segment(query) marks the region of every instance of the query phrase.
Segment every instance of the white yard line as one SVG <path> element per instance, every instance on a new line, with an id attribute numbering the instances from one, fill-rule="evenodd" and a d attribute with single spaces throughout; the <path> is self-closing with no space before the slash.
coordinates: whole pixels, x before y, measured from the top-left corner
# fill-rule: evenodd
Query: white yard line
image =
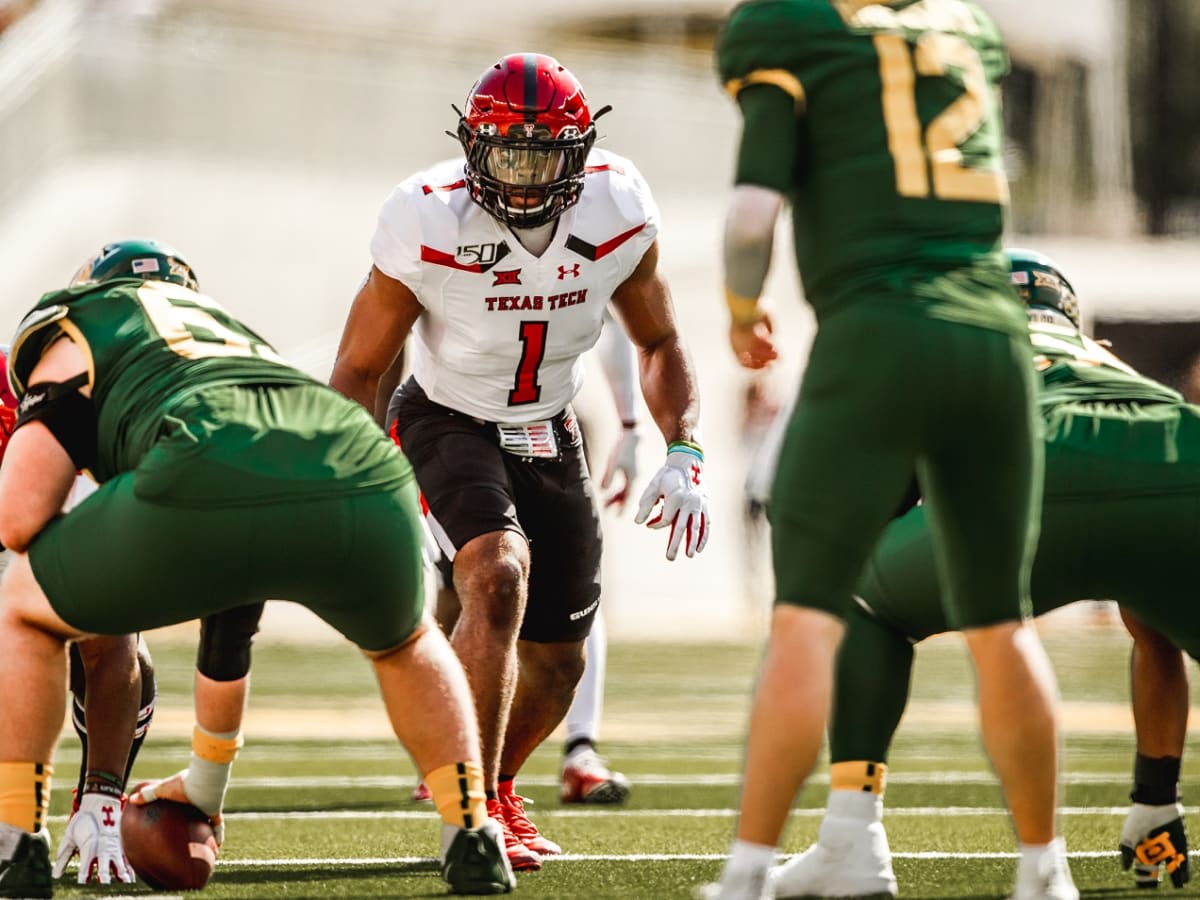
<path id="1" fill-rule="evenodd" d="M 330 821 L 433 820 L 437 814 L 430 806 L 420 809 L 398 810 L 346 810 L 233 812 L 223 817 L 230 822 L 269 821 Z M 733 818 L 739 811 L 731 808 L 607 809 L 538 809 L 536 814 L 538 818 L 555 819 L 606 819 L 621 818 L 642 819 L 665 818 Z M 898 807 L 885 810 L 885 818 L 940 816 L 945 817 L 966 817 L 1009 816 L 1007 809 L 995 807 Z M 1130 807 L 1117 807 L 1065 807 L 1058 810 L 1060 816 L 1126 816 Z M 825 813 L 823 808 L 795 808 L 790 815 L 797 818 L 819 818 Z M 65 814 L 47 817 L 50 823 L 64 823 L 69 818 Z M 1200 807 L 1185 807 L 1185 814 L 1192 815 L 1200 813 Z"/>
<path id="2" fill-rule="evenodd" d="M 260 859 L 220 859 L 219 868 L 280 868 L 314 866 L 325 867 L 358 867 L 394 865 L 437 864 L 432 857 L 407 856 L 403 857 Z M 727 854 L 658 854 L 566 854 L 544 857 L 547 863 L 598 861 L 617 862 L 724 861 Z M 946 860 L 1016 859 L 1020 855 L 1015 852 L 957 852 L 917 851 L 892 853 L 892 859 Z M 1074 851 L 1067 854 L 1071 859 L 1098 859 L 1115 858 L 1118 852 L 1114 851 Z M 1189 856 L 1200 856 L 1200 850 L 1189 851 Z"/>
<path id="3" fill-rule="evenodd" d="M 375 788 L 412 787 L 415 783 L 416 775 L 308 776 L 252 776 L 240 778 L 235 775 L 231 784 L 232 788 Z M 931 785 L 998 784 L 994 774 L 982 771 L 944 771 L 930 772 L 888 773 L 888 784 L 893 785 Z M 741 782 L 741 774 L 731 772 L 703 774 L 633 774 L 629 776 L 635 786 L 738 786 Z M 1068 785 L 1127 783 L 1130 777 L 1129 772 L 1111 773 L 1078 772 L 1060 775 L 1060 784 Z M 556 787 L 560 782 L 556 775 L 522 776 L 517 780 L 521 786 Z M 829 784 L 829 775 L 824 773 L 812 776 L 807 782 L 812 785 Z"/>

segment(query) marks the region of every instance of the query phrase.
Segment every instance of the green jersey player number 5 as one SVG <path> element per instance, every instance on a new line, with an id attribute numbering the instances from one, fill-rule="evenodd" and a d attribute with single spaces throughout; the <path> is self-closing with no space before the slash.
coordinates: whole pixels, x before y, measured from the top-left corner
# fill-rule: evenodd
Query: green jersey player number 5
<path id="1" fill-rule="evenodd" d="M 146 282 L 136 292 L 136 298 L 154 331 L 178 355 L 191 359 L 210 357 L 257 357 L 280 363 L 284 361 L 271 347 L 243 329 L 217 302 L 206 296 L 166 282 Z"/>

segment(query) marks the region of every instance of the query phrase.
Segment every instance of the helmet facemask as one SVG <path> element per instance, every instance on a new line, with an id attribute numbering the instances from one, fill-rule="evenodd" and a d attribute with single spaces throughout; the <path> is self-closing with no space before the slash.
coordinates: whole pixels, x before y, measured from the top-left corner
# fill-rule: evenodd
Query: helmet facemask
<path id="1" fill-rule="evenodd" d="M 551 222 L 578 201 L 583 186 L 585 162 L 597 135 L 591 125 L 583 133 L 574 125 L 564 126 L 557 135 L 552 135 L 546 125 L 538 123 L 519 123 L 509 126 L 507 134 L 502 134 L 499 125 L 483 121 L 474 130 L 463 117 L 459 122 L 458 136 L 467 157 L 466 176 L 474 200 L 493 216 L 515 228 L 534 228 Z"/>

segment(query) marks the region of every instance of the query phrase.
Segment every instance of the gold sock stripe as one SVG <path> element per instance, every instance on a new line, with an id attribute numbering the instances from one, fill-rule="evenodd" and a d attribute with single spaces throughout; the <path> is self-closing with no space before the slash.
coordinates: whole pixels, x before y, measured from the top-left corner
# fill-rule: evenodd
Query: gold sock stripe
<path id="1" fill-rule="evenodd" d="M 867 792 L 882 795 L 886 786 L 887 764 L 870 761 L 850 761 L 830 764 L 830 790 L 846 790 Z"/>
<path id="2" fill-rule="evenodd" d="M 460 805 L 463 813 L 464 827 L 468 829 L 474 827 L 472 817 L 470 813 L 471 801 L 469 794 L 469 785 L 466 766 L 463 762 L 456 763 L 456 770 L 459 777 L 458 782 L 460 793 Z"/>
<path id="3" fill-rule="evenodd" d="M 214 736 L 197 725 L 194 729 L 193 734 L 192 751 L 200 758 L 209 762 L 226 765 L 231 764 L 235 759 L 244 742 L 243 738 L 240 734 L 234 738 L 222 738 Z"/>
<path id="4" fill-rule="evenodd" d="M 34 797 L 35 803 L 33 832 L 40 831 L 49 798 L 49 791 L 46 785 L 45 768 L 42 763 L 34 763 L 34 770 L 35 779 L 34 784 Z"/>
<path id="5" fill-rule="evenodd" d="M 435 805 L 445 823 L 469 829 L 477 827 L 487 817 L 482 768 L 477 762 L 461 761 L 431 771 L 424 776 L 424 781 L 431 793 Z"/>

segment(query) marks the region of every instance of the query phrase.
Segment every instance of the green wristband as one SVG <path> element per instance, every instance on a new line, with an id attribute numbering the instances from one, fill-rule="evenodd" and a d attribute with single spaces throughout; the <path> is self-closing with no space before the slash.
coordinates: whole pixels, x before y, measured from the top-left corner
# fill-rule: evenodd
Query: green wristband
<path id="1" fill-rule="evenodd" d="M 668 444 L 667 453 L 676 452 L 682 452 L 689 453 L 696 456 L 702 463 L 704 459 L 704 454 L 700 445 L 690 441 L 678 440 Z"/>

